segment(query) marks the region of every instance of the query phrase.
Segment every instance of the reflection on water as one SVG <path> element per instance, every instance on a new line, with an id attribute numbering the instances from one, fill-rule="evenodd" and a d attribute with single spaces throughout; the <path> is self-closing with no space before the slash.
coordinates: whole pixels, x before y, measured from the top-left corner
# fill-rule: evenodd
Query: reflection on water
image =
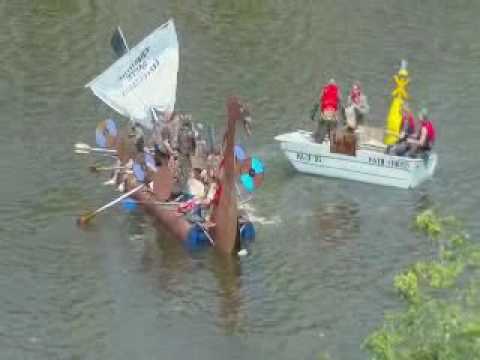
<path id="1" fill-rule="evenodd" d="M 335 246 L 348 243 L 348 241 L 357 235 L 360 229 L 359 212 L 359 208 L 357 205 L 343 201 L 338 201 L 340 202 L 322 204 L 322 206 L 312 211 L 312 220 L 317 226 L 317 233 L 323 246 Z"/>
<path id="2" fill-rule="evenodd" d="M 242 313 L 243 300 L 241 290 L 241 265 L 239 260 L 236 256 L 226 257 L 211 248 L 206 248 L 194 251 L 188 251 L 183 244 L 163 231 L 157 225 L 154 232 L 148 231 L 148 227 L 152 225 L 152 219 L 137 213 L 129 215 L 128 227 L 129 238 L 133 241 L 140 241 L 143 247 L 139 264 L 135 268 L 142 273 L 149 276 L 150 281 L 162 294 L 168 298 L 165 307 L 170 302 L 173 311 L 179 311 L 187 317 L 195 316 L 197 311 L 203 311 L 214 316 L 207 321 L 222 328 L 226 334 L 232 334 L 240 331 L 246 314 Z M 202 304 L 205 299 L 211 299 L 199 308 L 199 300 Z M 153 235 L 152 241 L 148 238 Z"/>
<path id="3" fill-rule="evenodd" d="M 433 206 L 458 215 L 473 224 L 473 236 L 479 233 L 478 149 L 478 104 L 470 95 L 480 92 L 480 42 L 476 31 L 480 2 L 433 2 L 375 0 L 322 2 L 276 0 L 248 1 L 93 0 L 0 1 L 0 69 L 0 106 L 3 115 L 0 136 L 0 182 L 3 191 L 0 209 L 0 289 L 0 348 L 5 358 L 101 358 L 105 359 L 190 358 L 200 359 L 223 358 L 316 358 L 319 349 L 326 349 L 332 358 L 361 359 L 368 357 L 358 350 L 363 339 L 392 305 L 391 276 L 414 256 L 424 256 L 427 247 L 411 232 L 411 221 L 417 210 Z M 181 244 L 155 231 L 150 218 L 141 214 L 125 215 L 113 209 L 99 216 L 87 232 L 75 228 L 73 218 L 82 209 L 91 209 L 116 196 L 86 172 L 87 164 L 71 153 L 72 144 L 79 141 L 93 144 L 96 122 L 114 114 L 82 86 L 110 64 L 113 56 L 108 44 L 113 29 L 120 24 L 130 43 L 135 43 L 171 16 L 175 18 L 182 48 L 176 108 L 193 112 L 196 119 L 215 126 L 223 125 L 225 97 L 235 93 L 250 102 L 255 120 L 253 137 L 244 142 L 251 154 L 257 154 L 267 165 L 265 182 L 252 204 L 257 237 L 249 257 L 222 259 L 211 248 L 190 254 Z M 343 181 L 295 174 L 272 138 L 279 133 L 313 125 L 307 116 L 322 84 L 333 75 L 344 89 L 354 78 L 361 81 L 372 105 L 372 124 L 382 124 L 390 101 L 391 86 L 387 84 L 402 57 L 410 60 L 412 107 L 425 103 L 438 123 L 439 167 L 434 180 L 414 191 L 402 191 Z"/>
<path id="4" fill-rule="evenodd" d="M 209 268 L 217 281 L 218 287 L 219 302 L 218 309 L 218 324 L 224 329 L 225 333 L 230 334 L 241 331 L 244 318 L 246 314 L 242 313 L 243 305 L 243 301 L 241 290 L 241 265 L 239 260 L 235 257 L 226 257 L 219 254 L 214 254 L 212 261 L 212 266 Z"/>
<path id="5" fill-rule="evenodd" d="M 414 208 L 416 213 L 419 213 L 425 210 L 435 207 L 435 202 L 430 193 L 427 191 L 420 189 L 416 194 L 416 199 Z"/>

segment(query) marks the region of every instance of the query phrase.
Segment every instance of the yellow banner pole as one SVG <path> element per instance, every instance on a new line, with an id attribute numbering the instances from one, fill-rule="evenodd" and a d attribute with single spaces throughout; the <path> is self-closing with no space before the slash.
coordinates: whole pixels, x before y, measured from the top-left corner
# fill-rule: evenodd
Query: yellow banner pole
<path id="1" fill-rule="evenodd" d="M 407 68 L 407 62 L 403 59 L 402 61 L 400 69 L 393 77 L 396 86 L 392 93 L 392 100 L 386 121 L 385 130 L 384 143 L 387 145 L 395 144 L 398 140 L 401 128 L 402 116 L 402 110 L 404 102 L 409 99 L 408 88 L 410 80 Z"/>

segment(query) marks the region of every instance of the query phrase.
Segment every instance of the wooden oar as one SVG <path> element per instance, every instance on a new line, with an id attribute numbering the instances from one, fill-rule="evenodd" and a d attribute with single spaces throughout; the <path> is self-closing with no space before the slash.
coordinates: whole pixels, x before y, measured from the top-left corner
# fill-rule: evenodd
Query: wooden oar
<path id="1" fill-rule="evenodd" d="M 173 202 L 152 201 L 137 201 L 134 203 L 139 204 L 153 205 L 160 206 L 173 207 L 173 206 L 177 207 L 181 204 L 182 204 L 181 202 L 177 202 L 171 201 Z M 176 210 L 176 207 L 175 209 L 172 210 Z"/>
<path id="2" fill-rule="evenodd" d="M 115 159 L 117 158 L 117 154 L 108 152 L 92 152 L 78 149 L 74 149 L 74 152 L 77 154 L 91 155 L 93 154 L 97 156 L 99 156 L 111 158 Z"/>
<path id="3" fill-rule="evenodd" d="M 89 166 L 89 171 L 93 173 L 97 173 L 103 171 L 119 170 L 124 169 L 128 169 L 128 167 L 122 166 L 99 166 L 91 165 L 93 166 Z"/>
<path id="4" fill-rule="evenodd" d="M 216 245 L 213 239 L 210 235 L 207 228 L 202 224 L 199 222 L 195 222 L 195 224 L 199 226 L 202 230 L 206 236 L 212 246 Z"/>
<path id="5" fill-rule="evenodd" d="M 95 152 L 110 153 L 114 154 L 116 153 L 116 149 L 110 149 L 93 147 L 85 143 L 76 143 L 74 146 L 74 151 L 79 154 L 87 154 L 91 152 Z"/>
<path id="6" fill-rule="evenodd" d="M 145 185 L 146 184 L 141 184 L 136 187 L 128 192 L 122 195 L 94 211 L 88 213 L 81 216 L 77 219 L 77 224 L 81 226 L 81 225 L 85 225 L 94 217 L 103 211 L 109 208 L 118 203 L 124 199 L 130 196 L 136 192 L 142 189 Z"/>

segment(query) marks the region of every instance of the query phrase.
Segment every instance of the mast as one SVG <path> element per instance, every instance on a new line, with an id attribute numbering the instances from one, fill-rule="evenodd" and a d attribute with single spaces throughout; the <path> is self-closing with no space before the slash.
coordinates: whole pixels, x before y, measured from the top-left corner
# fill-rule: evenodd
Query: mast
<path id="1" fill-rule="evenodd" d="M 229 254 L 233 253 L 235 249 L 235 243 L 238 231 L 237 225 L 238 217 L 238 212 L 235 182 L 235 165 L 234 150 L 236 123 L 241 117 L 240 104 L 238 98 L 231 96 L 227 102 L 227 109 L 228 117 L 227 128 L 225 136 L 225 145 L 223 155 L 223 173 L 220 180 L 221 193 L 219 201 L 213 212 L 213 218 L 216 225 L 214 229 L 214 233 L 215 245 L 221 252 Z"/>

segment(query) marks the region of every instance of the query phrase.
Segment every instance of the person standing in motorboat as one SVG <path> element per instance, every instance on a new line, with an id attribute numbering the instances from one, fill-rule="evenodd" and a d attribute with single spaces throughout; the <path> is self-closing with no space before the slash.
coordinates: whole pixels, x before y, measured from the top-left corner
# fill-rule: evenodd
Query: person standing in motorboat
<path id="1" fill-rule="evenodd" d="M 341 100 L 341 92 L 339 87 L 333 78 L 322 88 L 319 101 L 319 106 L 316 105 L 312 111 L 311 118 L 313 120 L 319 107 L 320 109 L 320 116 L 317 128 L 313 136 L 318 143 L 322 143 L 327 135 L 330 139 L 330 133 L 332 129 L 336 128 L 338 119 L 338 112 Z"/>
<path id="2" fill-rule="evenodd" d="M 363 124 L 365 116 L 369 111 L 369 106 L 366 95 L 362 91 L 360 83 L 357 81 L 355 81 L 352 86 L 349 94 L 347 98 L 347 103 L 345 107 L 345 118 L 347 127 L 351 129 L 351 130 L 355 130 L 359 125 Z"/>

